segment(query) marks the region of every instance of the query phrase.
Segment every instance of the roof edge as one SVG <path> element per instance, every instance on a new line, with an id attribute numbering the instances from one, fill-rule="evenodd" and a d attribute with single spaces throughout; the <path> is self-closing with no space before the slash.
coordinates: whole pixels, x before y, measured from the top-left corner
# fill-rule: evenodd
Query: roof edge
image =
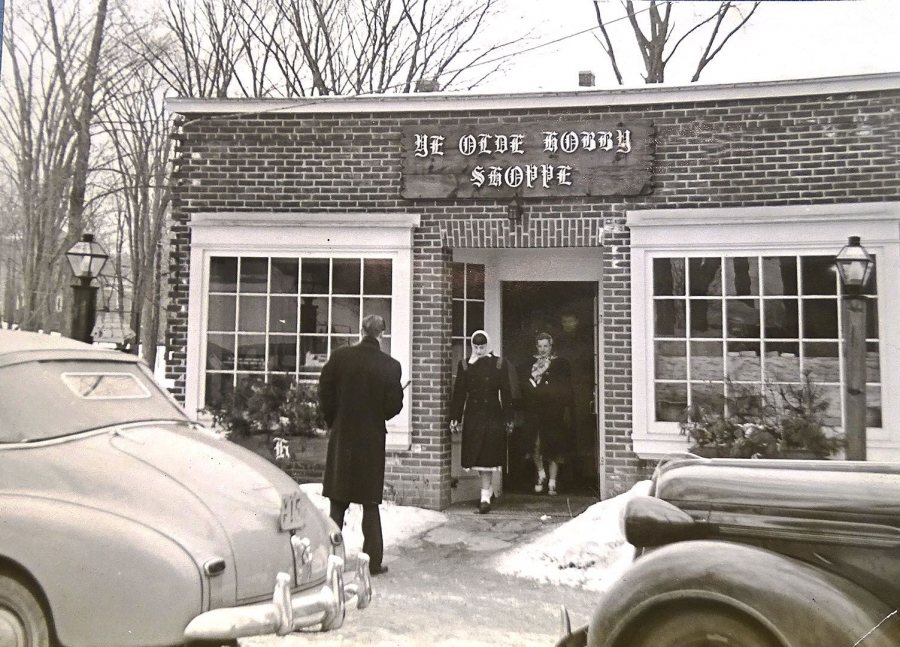
<path id="1" fill-rule="evenodd" d="M 513 109 L 560 108 L 670 103 L 691 103 L 711 101 L 807 96 L 890 90 L 900 90 L 900 71 L 790 80 L 763 81 L 704 85 L 653 85 L 625 88 L 555 92 L 509 93 L 430 93 L 303 97 L 295 99 L 195 98 L 173 97 L 166 100 L 167 111 L 177 114 L 243 114 L 276 113 L 283 114 L 478 111 Z"/>

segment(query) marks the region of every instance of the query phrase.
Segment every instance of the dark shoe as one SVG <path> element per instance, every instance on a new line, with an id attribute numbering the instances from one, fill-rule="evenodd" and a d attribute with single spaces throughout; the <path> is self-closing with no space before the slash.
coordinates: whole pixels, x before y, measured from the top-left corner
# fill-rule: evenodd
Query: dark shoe
<path id="1" fill-rule="evenodd" d="M 479 504 L 478 510 L 479 514 L 485 514 L 490 511 L 491 507 L 490 503 L 482 500 Z"/>
<path id="2" fill-rule="evenodd" d="M 389 568 L 387 565 L 382 565 L 378 566 L 370 566 L 370 575 L 374 576 L 386 573 L 388 572 Z"/>

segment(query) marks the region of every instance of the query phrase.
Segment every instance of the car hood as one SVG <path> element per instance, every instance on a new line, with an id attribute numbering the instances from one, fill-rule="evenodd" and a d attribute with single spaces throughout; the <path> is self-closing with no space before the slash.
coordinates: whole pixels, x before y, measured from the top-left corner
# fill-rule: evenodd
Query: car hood
<path id="1" fill-rule="evenodd" d="M 841 461 L 819 461 L 714 459 L 710 460 L 693 460 L 669 464 L 658 476 L 655 489 L 656 496 L 684 509 L 723 509 L 739 507 L 760 510 L 774 509 L 836 514 L 861 514 L 883 519 L 900 520 L 900 464 L 857 463 Z"/>
<path id="2" fill-rule="evenodd" d="M 279 469 L 252 452 L 186 424 L 163 423 L 126 426 L 6 452 L 2 484 L 30 495 L 48 497 L 94 508 L 100 508 L 156 529 L 186 548 L 201 565 L 206 559 L 222 556 L 237 573 L 236 599 L 244 600 L 270 595 L 277 571 L 294 572 L 289 532 L 280 531 L 281 496 L 298 491 L 296 483 Z M 314 547 L 313 578 L 323 576 L 329 548 L 328 523 L 309 500 L 305 499 L 304 527 L 295 532 L 310 538 Z"/>

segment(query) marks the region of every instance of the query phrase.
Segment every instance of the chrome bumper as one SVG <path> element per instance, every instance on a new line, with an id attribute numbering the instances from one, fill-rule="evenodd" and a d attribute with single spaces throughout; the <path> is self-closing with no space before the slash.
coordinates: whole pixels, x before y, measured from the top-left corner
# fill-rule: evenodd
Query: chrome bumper
<path id="1" fill-rule="evenodd" d="M 328 559 L 325 584 L 317 590 L 305 591 L 292 596 L 290 592 L 290 576 L 286 573 L 279 573 L 276 577 L 272 602 L 211 610 L 195 617 L 187 626 L 184 633 L 185 641 L 237 639 L 243 637 L 271 634 L 284 635 L 303 628 L 319 625 L 322 632 L 337 629 L 342 625 L 348 604 L 355 603 L 358 610 L 367 607 L 372 597 L 368 555 L 359 552 L 355 582 L 344 584 L 344 562 L 339 556 L 331 555 Z"/>

